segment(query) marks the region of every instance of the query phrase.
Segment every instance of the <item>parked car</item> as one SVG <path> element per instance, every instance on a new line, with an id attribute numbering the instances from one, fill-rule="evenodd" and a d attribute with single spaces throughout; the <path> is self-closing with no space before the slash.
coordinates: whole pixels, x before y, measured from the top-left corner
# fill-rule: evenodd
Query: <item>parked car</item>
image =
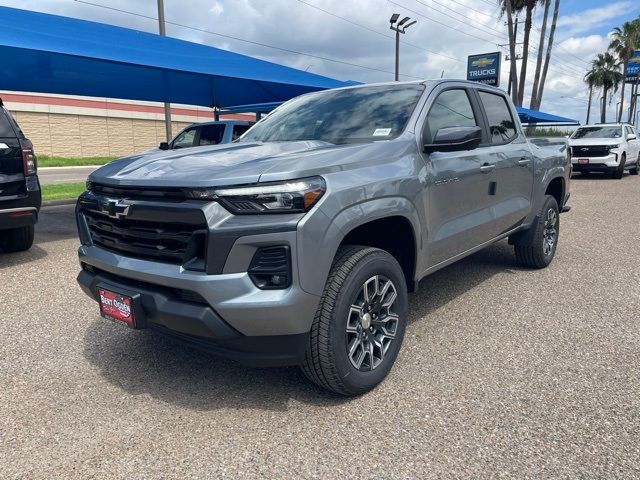
<path id="1" fill-rule="evenodd" d="M 540 269 L 550 264 L 557 249 L 560 212 L 568 210 L 570 164 L 566 146 L 542 149 L 527 142 L 513 105 L 503 91 L 474 82 L 441 80 L 359 86 L 306 94 L 284 104 L 246 133 L 237 143 L 169 154 L 164 152 L 121 159 L 93 172 L 77 206 L 81 271 L 77 279 L 84 292 L 99 303 L 102 315 L 135 328 L 151 328 L 237 360 L 254 365 L 301 365 L 306 375 L 320 386 L 342 395 L 358 395 L 376 386 L 389 372 L 400 349 L 408 320 L 408 292 L 415 291 L 421 278 L 502 239 L 509 238 L 519 264 Z"/>
<path id="2" fill-rule="evenodd" d="M 640 142 L 637 137 L 637 133 L 632 125 L 621 123 L 614 124 L 599 124 L 580 127 L 571 135 L 569 140 L 572 151 L 572 162 L 574 170 L 586 175 L 592 172 L 600 172 L 609 173 L 614 179 L 621 179 L 626 169 L 633 175 L 638 175 L 640 164 Z"/>
<path id="3" fill-rule="evenodd" d="M 37 162 L 32 143 L 25 136 L 18 125 L 0 99 L 0 252 L 15 252 L 29 249 L 33 245 L 34 233 L 34 226 L 37 222 L 39 210 L 41 206 L 41 194 L 39 182 L 37 175 Z"/>
<path id="4" fill-rule="evenodd" d="M 171 150 L 185 148 L 223 144 L 229 143 L 237 139 L 249 129 L 253 124 L 253 122 L 238 120 L 224 120 L 194 124 L 187 127 L 177 134 L 171 142 L 161 142 L 158 148 L 161 150 Z"/>

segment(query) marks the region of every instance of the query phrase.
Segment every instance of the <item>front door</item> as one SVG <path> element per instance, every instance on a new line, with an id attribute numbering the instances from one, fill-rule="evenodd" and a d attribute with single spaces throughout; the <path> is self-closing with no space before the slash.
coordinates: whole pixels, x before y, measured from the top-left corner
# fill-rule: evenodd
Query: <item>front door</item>
<path id="1" fill-rule="evenodd" d="M 493 215 L 489 198 L 491 184 L 495 179 L 495 166 L 481 148 L 470 151 L 444 152 L 434 152 L 425 157 L 428 175 L 427 182 L 428 195 L 426 199 L 428 216 L 426 236 L 428 240 L 430 256 L 428 266 L 434 266 L 475 247 L 491 239 L 494 231 Z M 466 88 L 452 88 L 440 93 L 431 107 L 425 122 L 423 136 L 425 143 L 430 143 L 439 129 L 446 127 L 481 125 L 479 107 L 473 105 Z"/>

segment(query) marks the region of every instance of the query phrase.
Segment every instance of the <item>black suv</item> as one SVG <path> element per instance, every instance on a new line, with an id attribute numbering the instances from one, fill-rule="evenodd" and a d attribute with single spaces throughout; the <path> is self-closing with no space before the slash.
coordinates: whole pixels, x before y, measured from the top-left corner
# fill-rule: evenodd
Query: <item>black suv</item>
<path id="1" fill-rule="evenodd" d="M 34 237 L 34 226 L 36 222 L 41 204 L 41 192 L 37 174 L 37 161 L 33 149 L 32 142 L 27 139 L 0 99 L 0 251 L 11 252 L 26 250 L 31 247 Z"/>

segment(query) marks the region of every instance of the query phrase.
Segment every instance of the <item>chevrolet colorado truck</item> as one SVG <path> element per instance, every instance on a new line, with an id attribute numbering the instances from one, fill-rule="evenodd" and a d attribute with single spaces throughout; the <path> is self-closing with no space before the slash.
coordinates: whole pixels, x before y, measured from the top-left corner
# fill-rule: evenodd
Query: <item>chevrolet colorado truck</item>
<path id="1" fill-rule="evenodd" d="M 502 90 L 466 81 L 442 80 L 368 85 L 311 93 L 288 101 L 245 133 L 235 144 L 133 156 L 116 160 L 92 173 L 77 205 L 81 271 L 77 279 L 85 293 L 98 302 L 103 316 L 135 328 L 151 328 L 200 347 L 252 365 L 300 365 L 307 376 L 318 385 L 342 395 L 358 395 L 376 386 L 389 372 L 400 350 L 408 319 L 408 295 L 423 277 L 502 239 L 509 238 L 519 264 L 534 268 L 547 267 L 555 256 L 559 232 L 559 213 L 568 210 L 570 163 L 567 147 L 541 148 L 527 142 L 513 105 Z"/>

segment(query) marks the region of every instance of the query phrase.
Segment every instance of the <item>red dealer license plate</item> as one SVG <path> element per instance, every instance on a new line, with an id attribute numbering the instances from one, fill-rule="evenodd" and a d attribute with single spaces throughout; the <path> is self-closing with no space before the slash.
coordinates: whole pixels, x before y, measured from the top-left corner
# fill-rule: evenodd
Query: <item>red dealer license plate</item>
<path id="1" fill-rule="evenodd" d="M 121 294 L 98 288 L 100 308 L 101 315 L 105 318 L 125 323 L 129 326 L 133 327 L 135 323 L 133 304 L 132 298 Z"/>

